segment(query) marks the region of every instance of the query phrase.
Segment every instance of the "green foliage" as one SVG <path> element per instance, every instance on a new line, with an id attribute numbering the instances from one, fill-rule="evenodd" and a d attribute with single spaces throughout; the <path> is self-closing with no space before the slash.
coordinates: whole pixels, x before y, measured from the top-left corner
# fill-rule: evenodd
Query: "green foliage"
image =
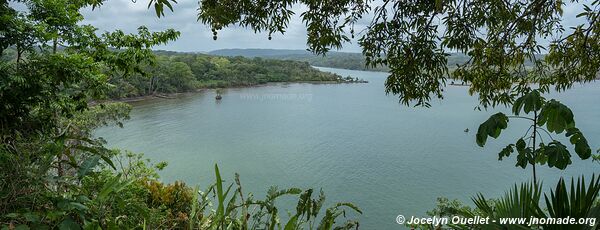
<path id="1" fill-rule="evenodd" d="M 150 0 L 148 6 L 149 9 L 152 6 L 154 6 L 157 17 L 165 16 L 164 15 L 164 8 L 165 6 L 171 10 L 172 12 L 173 10 L 173 8 L 171 3 L 169 2 L 171 1 L 174 3 L 178 3 L 174 0 Z"/>
<path id="2" fill-rule="evenodd" d="M 258 58 L 250 59 L 239 57 L 222 57 L 199 54 L 192 54 L 157 52 L 159 54 L 155 65 L 148 65 L 142 68 L 146 74 L 137 74 L 132 76 L 124 77 L 117 75 L 112 76 L 109 82 L 114 85 L 108 95 L 113 98 L 117 98 L 185 92 L 203 88 L 218 88 L 244 86 L 248 86 L 273 82 L 333 81 L 338 81 L 340 76 L 333 74 L 318 71 L 305 62 L 270 60 Z"/>
<path id="3" fill-rule="evenodd" d="M 196 226 L 201 229 L 314 229 L 317 223 L 317 229 L 350 229 L 357 226 L 358 222 L 349 219 L 341 225 L 337 225 L 336 221 L 341 215 L 346 216 L 346 212 L 352 210 L 358 213 L 362 213 L 356 206 L 350 203 L 338 203 L 328 208 L 318 221 L 319 214 L 325 201 L 325 196 L 322 191 L 313 199 L 313 189 L 303 190 L 296 188 L 278 190 L 275 186 L 269 189 L 264 200 L 256 200 L 252 194 L 244 195 L 242 191 L 242 186 L 237 175 L 234 183 L 225 184 L 216 165 L 215 168 L 216 182 L 210 186 L 205 192 L 200 192 L 199 203 L 194 203 L 194 213 L 204 213 L 191 216 L 199 216 L 199 221 Z M 296 213 L 290 216 L 287 222 L 282 227 L 279 211 L 275 201 L 284 196 L 297 196 Z M 214 202 L 210 200 L 208 193 L 213 193 Z M 208 210 L 214 204 L 216 204 L 216 210 Z"/>
<path id="4" fill-rule="evenodd" d="M 427 216 L 441 218 L 446 218 L 450 219 L 455 216 L 464 217 L 471 216 L 474 211 L 470 206 L 464 205 L 461 201 L 457 200 L 450 200 L 444 197 L 438 197 L 437 200 L 436 207 L 433 209 L 426 212 Z M 434 229 L 442 229 L 442 227 L 461 229 L 462 226 L 449 223 L 448 226 L 436 226 L 432 224 L 422 224 L 414 225 L 404 224 L 408 227 L 412 229 L 421 229 L 425 230 Z"/>
<path id="5" fill-rule="evenodd" d="M 338 226 L 336 221 L 349 210 L 362 213 L 357 207 L 350 203 L 338 203 L 327 209 L 323 215 L 319 216 L 325 197 L 322 191 L 316 199 L 312 197 L 312 189 L 304 190 L 294 188 L 279 190 L 275 187 L 270 188 L 264 200 L 255 200 L 252 194 L 244 195 L 238 175 L 234 183 L 226 184 L 221 177 L 219 170 L 215 167 L 216 182 L 203 191 L 189 187 L 185 183 L 179 182 L 164 185 L 159 179 L 155 170 L 163 168 L 163 164 L 151 164 L 139 154 L 116 151 L 114 157 L 119 167 L 115 169 L 102 162 L 97 170 L 91 169 L 81 179 L 81 187 L 73 187 L 62 197 L 54 201 L 56 206 L 46 206 L 51 209 L 30 210 L 24 209 L 0 217 L 0 222 L 37 228 L 44 226 L 52 226 L 93 229 L 135 228 L 168 229 L 178 228 L 199 229 L 299 229 L 314 228 L 318 223 L 318 229 L 333 229 L 337 227 L 348 229 L 359 224 L 351 219 Z M 283 196 L 297 196 L 296 214 L 290 216 L 284 227 L 282 226 L 279 208 L 275 202 Z"/>
<path id="6" fill-rule="evenodd" d="M 569 188 L 562 177 L 558 182 L 554 190 L 543 194 L 541 185 L 533 183 L 524 183 L 516 185 L 506 192 L 504 196 L 498 199 L 486 199 L 481 193 L 471 199 L 476 207 L 471 208 L 456 200 L 450 201 L 445 198 L 438 198 L 438 205 L 436 209 L 427 212 L 428 216 L 449 217 L 459 216 L 464 218 L 481 217 L 490 217 L 489 225 L 459 225 L 449 224 L 445 226 L 435 226 L 429 225 L 409 226 L 419 229 L 539 229 L 596 229 L 597 225 L 589 227 L 590 223 L 579 225 L 557 224 L 548 223 L 528 225 L 528 221 L 533 218 L 545 219 L 552 218 L 562 219 L 569 218 L 600 218 L 600 206 L 598 202 L 600 182 L 594 175 L 586 187 L 586 179 L 582 176 L 576 179 L 572 179 Z M 522 218 L 527 221 L 523 224 L 506 224 L 500 223 L 500 218 Z M 542 194 L 545 199 L 542 201 Z"/>
<path id="7" fill-rule="evenodd" d="M 271 49 L 223 49 L 221 50 L 215 50 L 208 53 L 212 55 L 229 56 L 231 57 L 240 56 L 251 58 L 258 57 L 267 59 L 290 60 L 306 62 L 313 66 L 337 68 L 355 70 L 382 71 L 390 71 L 386 66 L 380 66 L 376 68 L 371 68 L 366 65 L 363 54 L 357 53 L 350 53 L 329 51 L 325 56 L 316 55 L 306 50 L 293 50 Z"/>
<path id="8" fill-rule="evenodd" d="M 499 160 L 509 156 L 516 151 L 518 153 L 516 166 L 525 168 L 529 165 L 533 166 L 534 180 L 536 180 L 535 169 L 535 164 L 546 164 L 550 167 L 555 167 L 559 169 L 564 169 L 572 163 L 571 158 L 571 154 L 566 146 L 559 141 L 554 139 L 551 134 L 560 134 L 565 132 L 565 136 L 569 138 L 571 144 L 574 145 L 574 150 L 581 159 L 588 159 L 591 155 L 591 148 L 583 134 L 579 129 L 575 127 L 575 122 L 573 113 L 567 106 L 554 99 L 547 101 L 537 89 L 532 91 L 516 99 L 513 105 L 511 119 L 525 119 L 531 122 L 530 126 L 523 137 L 519 138 L 516 143 L 510 144 L 499 152 Z M 502 113 L 498 113 L 493 115 L 485 122 L 481 124 L 476 135 L 476 141 L 479 146 L 484 146 L 488 136 L 495 138 L 499 136 L 502 130 L 508 127 L 509 117 Z M 533 117 L 521 116 L 521 112 L 528 114 L 533 114 Z M 550 140 L 543 141 L 545 136 L 549 136 Z M 542 135 L 542 131 L 547 135 Z"/>
<path id="9" fill-rule="evenodd" d="M 593 176 L 587 187 L 585 177 L 578 178 L 575 185 L 575 179 L 571 180 L 570 187 L 570 191 L 567 187 L 565 182 L 561 177 L 554 190 L 544 194 L 544 198 L 546 207 L 541 205 L 541 186 L 534 183 L 524 183 L 519 186 L 516 185 L 500 199 L 496 200 L 487 200 L 481 193 L 472 199 L 477 209 L 467 216 L 488 216 L 493 220 L 498 220 L 501 218 L 511 218 L 520 217 L 529 219 L 534 218 L 573 218 L 577 219 L 582 218 L 600 218 L 600 212 L 597 211 L 600 207 L 595 201 L 598 197 L 600 188 L 600 179 Z M 530 226 L 524 225 L 505 225 L 498 221 L 491 222 L 489 226 L 469 226 L 484 229 L 530 229 L 534 228 L 547 229 L 595 229 L 596 226 L 582 225 L 542 224 Z M 462 229 L 459 225 L 456 229 Z"/>
<path id="10" fill-rule="evenodd" d="M 95 214 L 105 212 L 104 207 L 97 213 L 92 202 L 107 203 L 128 186 L 128 182 L 116 174 L 104 176 L 106 182 L 90 193 L 85 186 L 85 181 L 97 173 L 93 170 L 103 163 L 116 169 L 111 158 L 115 153 L 104 147 L 104 140 L 93 138 L 92 133 L 95 128 L 114 123 L 119 124 L 128 117 L 130 106 L 123 104 L 98 104 L 90 108 L 89 101 L 106 98 L 105 93 L 110 89 L 109 76 L 115 74 L 127 76 L 141 72 L 140 65 L 154 63 L 151 47 L 175 39 L 179 33 L 173 30 L 152 33 L 142 26 L 136 34 L 126 34 L 120 31 L 99 34 L 94 27 L 80 24 L 83 18 L 79 10 L 88 6 L 97 7 L 98 1 L 34 0 L 20 2 L 27 10 L 17 11 L 6 1 L 0 3 L 0 17 L 2 21 L 0 51 L 3 57 L 0 63 L 0 154 L 1 175 L 0 186 L 0 213 L 13 213 L 0 216 L 0 224 L 11 226 L 28 226 L 35 229 L 44 228 L 76 229 L 82 226 L 108 225 Z"/>
<path id="11" fill-rule="evenodd" d="M 459 215 L 463 215 L 471 211 L 471 209 L 463 204 L 458 200 L 450 200 L 447 198 L 441 197 L 437 199 L 437 203 L 436 208 L 432 209 L 434 210 L 427 211 L 427 215 L 432 216 L 445 217 L 449 217 Z"/>
<path id="12" fill-rule="evenodd" d="M 291 9 L 292 5 L 300 2 L 296 0 L 288 0 L 275 3 L 267 1 L 254 2 L 244 1 L 234 4 L 224 1 L 201 1 L 198 20 L 211 26 L 216 36 L 216 32 L 224 27 L 236 24 L 244 27 L 248 27 L 256 31 L 266 31 L 270 34 L 277 32 L 284 33 L 290 19 L 294 13 Z M 307 27 L 310 50 L 320 53 L 326 53 L 331 47 L 340 48 L 343 42 L 347 42 L 350 38 L 346 35 L 344 29 L 348 26 L 352 26 L 369 8 L 364 1 L 337 1 L 325 3 L 318 1 L 300 1 L 307 6 L 308 10 L 300 14 Z"/>
<path id="13" fill-rule="evenodd" d="M 485 144 L 488 136 L 495 138 L 499 136 L 502 130 L 507 128 L 508 124 L 508 117 L 502 113 L 498 113 L 493 115 L 486 121 L 480 125 L 476 137 L 476 141 L 479 146 L 483 147 Z"/>
<path id="14" fill-rule="evenodd" d="M 95 167 L 100 164 L 102 159 L 108 166 L 113 164 L 110 156 L 114 153 L 102 147 L 103 141 L 91 138 L 91 133 L 93 129 L 102 125 L 120 121 L 126 119 L 130 106 L 123 104 L 99 105 L 83 112 L 73 114 L 71 119 L 61 118 L 56 125 L 60 128 L 62 134 L 56 138 L 51 138 L 44 136 L 19 137 L 12 143 L 5 143 L 1 145 L 0 152 L 1 178 L 0 182 L 1 190 L 0 208 L 2 213 L 15 213 L 15 217 L 4 216 L 0 217 L 0 222 L 14 224 L 22 223 L 34 228 L 57 226 L 73 226 L 73 223 L 81 224 L 83 220 L 88 218 L 89 208 L 87 204 L 90 196 L 82 191 L 81 182 L 93 173 Z M 35 219 L 26 217 L 32 215 L 40 217 Z"/>
<path id="15" fill-rule="evenodd" d="M 156 45 L 163 44 L 178 37 L 179 33 L 173 30 L 151 33 L 144 27 L 140 27 L 137 34 L 125 34 L 121 31 L 109 32 L 98 35 L 94 27 L 80 24 L 83 19 L 79 9 L 95 4 L 91 1 L 38 0 L 34 1 L 22 1 L 28 10 L 20 12 L 12 8 L 7 2 L 1 3 L 2 20 L 6 22 L 2 30 L 3 38 L 0 42 L 0 53 L 4 54 L 5 49 L 16 49 L 10 61 L 3 61 L 0 65 L 1 72 L 0 83 L 0 103 L 2 107 L 0 114 L 1 135 L 18 134 L 28 135 L 42 130 L 47 131 L 52 130 L 60 117 L 68 118 L 78 112 L 85 111 L 89 100 L 103 98 L 108 88 L 109 75 L 116 74 L 123 76 L 141 72 L 140 65 L 146 63 L 152 63 L 154 57 L 150 48 Z"/>
<path id="16" fill-rule="evenodd" d="M 577 185 L 574 179 L 571 180 L 570 186 L 570 190 L 568 190 L 565 181 L 561 178 L 553 191 L 551 191 L 550 196 L 545 195 L 545 201 L 549 216 L 557 218 L 574 217 L 592 217 L 596 218 L 600 217 L 600 206 L 595 202 L 600 190 L 600 178 L 592 177 L 586 190 L 585 179 L 583 176 L 577 179 Z M 563 229 L 564 227 L 553 226 L 547 229 Z"/>
<path id="17" fill-rule="evenodd" d="M 477 208 L 484 216 L 488 216 L 492 219 L 497 220 L 500 218 L 510 217 L 517 218 L 521 218 L 542 217 L 543 212 L 539 205 L 542 192 L 541 191 L 541 186 L 533 183 L 524 183 L 519 186 L 516 185 L 511 189 L 500 199 L 493 202 L 488 201 L 481 193 L 472 199 Z M 493 225 L 500 225 L 500 223 L 493 223 Z M 519 229 L 518 227 L 514 229 Z"/>
<path id="18" fill-rule="evenodd" d="M 148 197 L 145 199 L 149 209 L 154 209 L 165 210 L 166 215 L 162 224 L 160 225 L 175 226 L 185 226 L 186 223 L 196 221 L 193 219 L 188 219 L 191 211 L 192 202 L 197 193 L 193 193 L 193 190 L 184 183 L 177 181 L 171 184 L 166 185 L 156 180 L 149 180 L 137 183 L 143 183 L 144 188 L 149 192 Z"/>

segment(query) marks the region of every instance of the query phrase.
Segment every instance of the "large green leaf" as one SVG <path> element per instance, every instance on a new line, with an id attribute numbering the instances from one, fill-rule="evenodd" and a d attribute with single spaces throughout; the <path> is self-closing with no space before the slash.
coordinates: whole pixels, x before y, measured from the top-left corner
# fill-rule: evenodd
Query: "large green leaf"
<path id="1" fill-rule="evenodd" d="M 30 229 L 29 226 L 22 224 L 21 225 L 17 225 L 14 229 L 15 230 L 28 230 Z M 7 226 L 6 229 L 9 229 Z M 2 229 L 4 230 L 4 228 Z"/>
<path id="2" fill-rule="evenodd" d="M 523 168 L 526 168 L 528 163 L 531 163 L 531 148 L 527 148 L 525 141 L 521 138 L 516 142 L 515 146 L 518 153 L 517 158 L 517 162 L 515 166 Z"/>
<path id="3" fill-rule="evenodd" d="M 225 200 L 227 197 L 233 185 L 233 183 L 232 183 L 228 186 L 226 190 L 223 189 L 223 181 L 219 170 L 218 165 L 215 164 L 216 188 L 215 193 L 216 191 L 218 205 L 217 206 L 215 220 L 213 224 L 221 225 L 223 229 L 225 224 L 225 219 L 227 215 L 225 208 L 226 208 Z"/>
<path id="4" fill-rule="evenodd" d="M 528 155 L 524 152 L 519 152 L 519 154 L 517 156 L 517 162 L 515 166 L 518 167 L 520 167 L 524 169 L 526 168 L 529 161 L 529 159 Z"/>
<path id="5" fill-rule="evenodd" d="M 173 7 L 169 0 L 151 0 L 150 2 L 149 0 L 148 8 L 150 8 L 154 3 L 155 12 L 158 18 L 159 17 L 164 16 L 164 6 L 166 6 L 172 11 L 173 11 Z M 174 2 L 172 3 L 178 3 L 174 0 L 170 0 Z"/>
<path id="6" fill-rule="evenodd" d="M 514 144 L 509 144 L 509 145 L 502 149 L 499 153 L 499 159 L 497 160 L 501 160 L 505 157 L 509 157 L 512 152 L 513 154 L 514 150 Z"/>
<path id="7" fill-rule="evenodd" d="M 498 113 L 493 115 L 487 120 L 479 126 L 478 131 L 476 135 L 476 141 L 479 146 L 482 147 L 485 145 L 488 136 L 495 138 L 499 136 L 502 130 L 507 128 L 508 122 L 508 117 L 502 113 Z"/>
<path id="8" fill-rule="evenodd" d="M 555 218 L 600 218 L 600 213 L 596 212 L 594 206 L 600 191 L 600 177 L 596 178 L 594 174 L 587 187 L 585 177 L 582 176 L 577 179 L 576 185 L 574 178 L 571 181 L 569 190 L 563 178 L 560 179 L 554 191 L 551 191 L 550 196 L 545 195 L 545 200 L 548 211 L 550 217 Z M 567 226 L 555 225 L 548 225 L 543 228 L 546 229 L 594 229 L 590 226 L 582 225 L 571 225 Z"/>
<path id="9" fill-rule="evenodd" d="M 69 217 L 62 221 L 58 227 L 58 229 L 63 230 L 77 230 L 81 229 L 80 225 L 72 219 Z"/>
<path id="10" fill-rule="evenodd" d="M 540 127 L 546 125 L 548 132 L 561 133 L 570 128 L 575 127 L 574 117 L 572 111 L 565 105 L 556 100 L 552 99 L 543 106 L 541 111 L 538 117 L 537 123 Z"/>
<path id="11" fill-rule="evenodd" d="M 284 230 L 295 230 L 296 228 L 297 223 L 298 219 L 298 216 L 296 215 L 294 215 L 286 224 L 284 228 Z"/>
<path id="12" fill-rule="evenodd" d="M 539 147 L 535 150 L 534 156 L 536 157 L 534 160 L 535 162 L 539 164 L 544 165 L 546 164 L 548 160 L 548 156 L 544 154 L 544 153 L 546 146 L 544 143 L 540 143 Z"/>
<path id="13" fill-rule="evenodd" d="M 587 159 L 591 156 L 592 150 L 582 132 L 578 129 L 574 127 L 567 129 L 566 136 L 571 138 L 570 139 L 570 143 L 574 145 L 575 145 L 575 151 L 581 159 Z"/>
<path id="14" fill-rule="evenodd" d="M 521 110 L 522 110 L 527 114 L 528 114 L 533 111 L 537 111 L 541 109 L 543 104 L 545 103 L 545 98 L 541 96 L 538 90 L 533 90 L 527 94 L 515 100 L 512 110 L 513 114 L 518 115 L 519 115 Z"/>
<path id="15" fill-rule="evenodd" d="M 109 195 L 113 193 L 118 193 L 132 183 L 133 181 L 132 179 L 128 179 L 124 180 L 121 178 L 121 174 L 118 174 L 114 176 L 107 182 L 106 182 L 100 191 L 97 197 L 100 201 L 103 201 L 109 198 Z"/>
<path id="16" fill-rule="evenodd" d="M 100 159 L 101 159 L 101 156 L 97 155 L 92 155 L 94 156 L 87 157 L 80 166 L 78 173 L 79 178 L 82 178 L 87 174 L 98 164 Z"/>
<path id="17" fill-rule="evenodd" d="M 547 162 L 549 167 L 555 167 L 560 169 L 564 169 L 573 162 L 571 160 L 571 155 L 567 149 L 566 146 L 561 143 L 557 141 L 554 141 L 550 143 L 543 149 L 543 154 L 547 156 Z"/>
<path id="18" fill-rule="evenodd" d="M 225 197 L 224 195 L 221 175 L 219 170 L 218 165 L 215 164 L 216 187 L 216 191 L 218 200 L 217 216 L 221 218 L 224 214 L 224 201 Z"/>

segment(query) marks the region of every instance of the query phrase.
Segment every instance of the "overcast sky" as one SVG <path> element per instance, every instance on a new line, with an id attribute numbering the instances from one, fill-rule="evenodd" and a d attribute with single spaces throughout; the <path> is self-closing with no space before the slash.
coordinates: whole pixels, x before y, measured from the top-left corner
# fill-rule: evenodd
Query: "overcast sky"
<path id="1" fill-rule="evenodd" d="M 137 4 L 129 0 L 111 0 L 104 3 L 102 7 L 93 11 L 88 9 L 82 11 L 85 18 L 83 24 L 90 24 L 98 28 L 102 32 L 120 29 L 126 32 L 135 32 L 137 27 L 144 25 L 153 31 L 157 31 L 172 28 L 181 32 L 181 36 L 178 40 L 156 48 L 166 50 L 192 52 L 204 52 L 218 49 L 235 48 L 261 48 L 284 49 L 306 49 L 306 29 L 298 14 L 304 9 L 296 7 L 295 12 L 285 35 L 275 34 L 269 42 L 267 33 L 255 33 L 249 29 L 230 27 L 219 31 L 218 40 L 214 41 L 209 27 L 196 21 L 198 5 L 198 0 L 180 0 L 174 6 L 174 13 L 166 8 L 164 17 L 157 18 L 154 9 L 147 9 L 148 0 L 137 0 Z M 579 7 L 569 3 L 564 8 L 564 25 L 572 26 L 582 22 L 576 19 L 575 15 L 582 11 Z M 361 50 L 356 41 L 344 45 L 343 52 L 360 52 Z M 361 24 L 367 22 L 366 18 Z"/>
<path id="2" fill-rule="evenodd" d="M 218 39 L 214 42 L 211 30 L 208 26 L 196 21 L 198 5 L 198 0 L 179 0 L 174 6 L 174 13 L 166 8 L 164 17 L 157 18 L 153 7 L 148 10 L 146 0 L 137 0 L 136 4 L 130 0 L 109 0 L 101 8 L 93 11 L 89 9 L 82 11 L 85 18 L 84 23 L 93 25 L 101 31 L 112 31 L 116 29 L 120 29 L 126 32 L 135 32 L 136 28 L 143 25 L 154 31 L 172 28 L 181 32 L 181 37 L 176 41 L 165 46 L 157 47 L 157 49 L 192 52 L 231 48 L 262 48 L 285 49 L 306 49 L 306 29 L 298 14 L 294 15 L 284 36 L 278 33 L 272 36 L 272 40 L 268 41 L 268 33 L 259 33 L 255 34 L 252 30 L 236 27 L 225 28 L 218 33 Z M 345 46 L 343 51 L 352 52 L 361 52 L 359 46 L 354 42 Z"/>

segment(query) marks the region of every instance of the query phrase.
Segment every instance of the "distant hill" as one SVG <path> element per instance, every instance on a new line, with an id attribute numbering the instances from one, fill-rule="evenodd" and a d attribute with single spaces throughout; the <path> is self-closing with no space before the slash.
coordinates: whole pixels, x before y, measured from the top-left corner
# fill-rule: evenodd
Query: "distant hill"
<path id="1" fill-rule="evenodd" d="M 359 53 L 336 52 L 334 51 L 329 52 L 324 56 L 316 55 L 308 51 L 304 50 L 274 49 L 222 49 L 209 52 L 210 55 L 227 56 L 258 57 L 262 58 L 286 60 L 303 61 L 315 66 L 337 68 L 356 70 L 385 71 L 389 70 L 387 67 L 383 66 L 375 68 L 366 68 L 363 55 Z"/>
<path id="2" fill-rule="evenodd" d="M 254 57 L 271 57 L 294 56 L 315 56 L 308 51 L 304 50 L 277 49 L 220 49 L 218 50 L 211 51 L 207 54 L 223 56 L 233 56 Z"/>
<path id="3" fill-rule="evenodd" d="M 382 66 L 375 68 L 365 68 L 364 56 L 360 53 L 336 52 L 335 51 L 329 52 L 324 56 L 319 56 L 305 50 L 273 49 L 221 49 L 208 52 L 212 55 L 225 56 L 231 56 L 256 57 L 272 59 L 288 60 L 303 61 L 315 66 L 337 68 L 356 70 L 383 71 L 388 71 L 387 66 Z M 460 53 L 453 53 L 448 59 L 448 66 L 453 69 L 458 64 L 462 64 L 468 61 L 468 56 Z"/>

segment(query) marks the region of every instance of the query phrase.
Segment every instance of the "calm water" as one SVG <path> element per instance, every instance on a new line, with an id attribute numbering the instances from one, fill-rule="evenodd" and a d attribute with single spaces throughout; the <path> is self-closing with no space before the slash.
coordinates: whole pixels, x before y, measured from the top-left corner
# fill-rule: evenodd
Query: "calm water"
<path id="1" fill-rule="evenodd" d="M 217 162 L 225 178 L 232 178 L 235 172 L 240 173 L 245 190 L 262 197 L 269 186 L 313 188 L 322 188 L 328 196 L 328 202 L 350 201 L 358 205 L 365 213 L 360 217 L 361 229 L 402 229 L 394 222 L 398 214 L 421 216 L 434 207 L 437 197 L 443 196 L 471 203 L 469 199 L 479 191 L 488 197 L 501 196 L 513 183 L 530 180 L 531 171 L 514 167 L 515 157 L 501 162 L 497 161 L 497 152 L 505 145 L 523 135 L 525 122 L 511 121 L 507 132 L 498 140 L 490 140 L 484 149 L 476 146 L 474 136 L 478 125 L 498 110 L 483 112 L 475 111 L 476 99 L 468 95 L 465 87 L 447 87 L 444 101 L 435 101 L 429 109 L 403 107 L 394 96 L 384 94 L 385 73 L 381 73 L 321 68 L 324 70 L 366 79 L 369 84 L 283 84 L 252 88 L 228 89 L 220 103 L 216 103 L 212 91 L 174 99 L 154 100 L 135 104 L 129 121 L 125 123 L 125 128 L 108 127 L 97 131 L 97 135 L 105 138 L 111 146 L 139 152 L 156 161 L 169 161 L 169 166 L 160 174 L 165 181 L 182 180 L 190 184 L 205 187 L 214 180 L 213 167 Z M 565 93 L 551 95 L 572 108 L 578 125 L 585 134 L 594 149 L 600 148 L 600 84 L 596 82 L 578 87 Z M 589 161 L 584 162 L 574 157 L 574 163 L 564 172 L 544 166 L 539 172 L 547 188 L 560 176 L 573 176 L 600 172 L 600 165 Z M 465 128 L 472 130 L 465 134 Z"/>

